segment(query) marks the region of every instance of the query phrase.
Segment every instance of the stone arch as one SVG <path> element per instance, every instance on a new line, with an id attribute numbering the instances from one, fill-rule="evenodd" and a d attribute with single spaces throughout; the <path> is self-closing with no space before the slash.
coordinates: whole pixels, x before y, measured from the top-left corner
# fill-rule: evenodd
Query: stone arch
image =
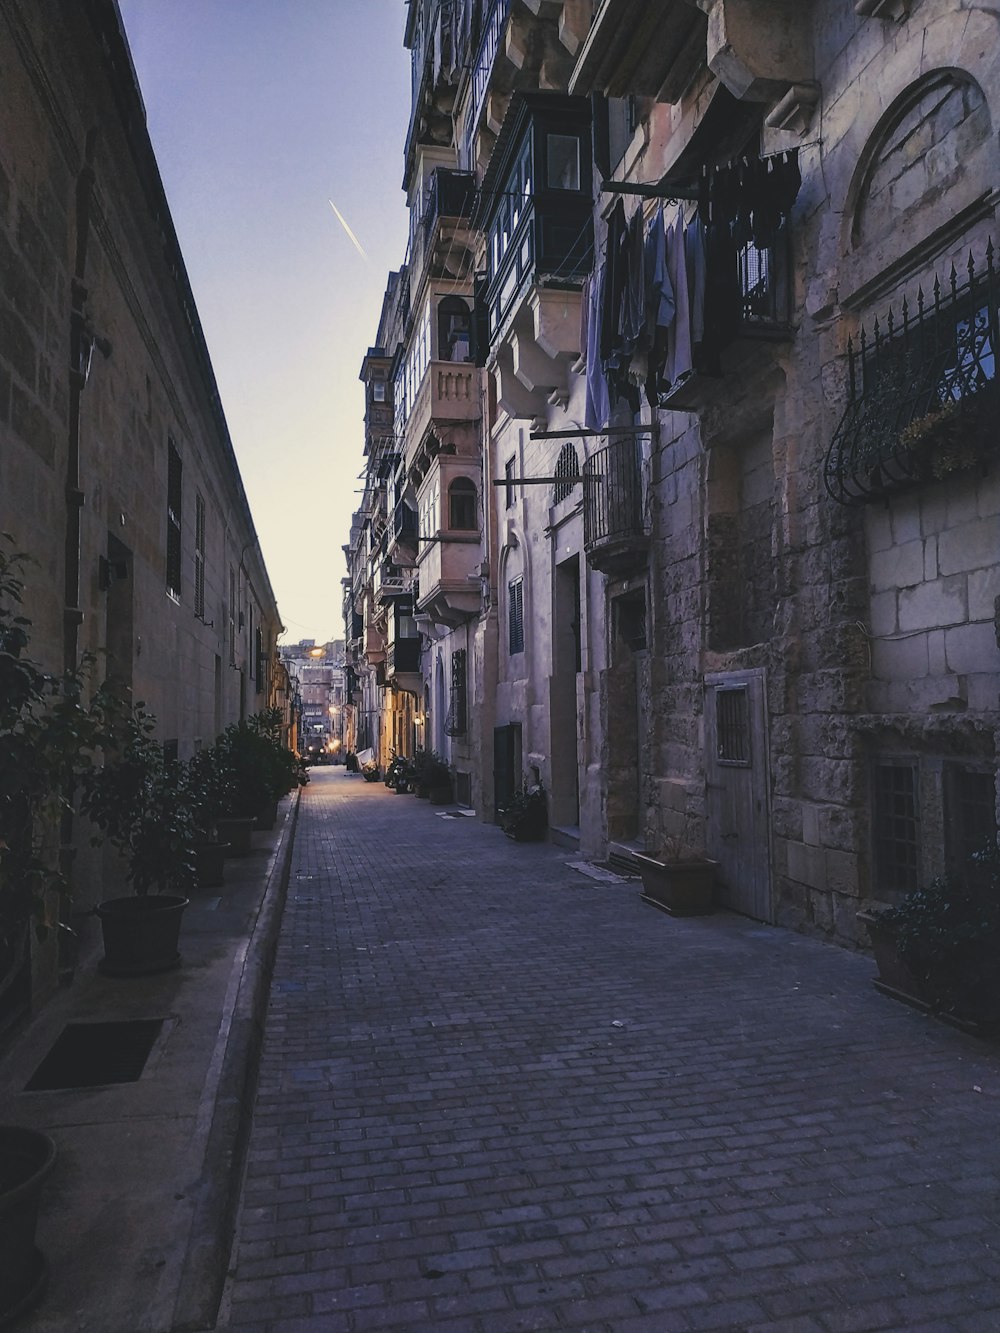
<path id="1" fill-rule="evenodd" d="M 950 66 L 930 70 L 907 86 L 881 116 L 864 147 L 848 193 L 843 253 L 874 249 L 898 236 L 897 246 L 915 239 L 906 219 L 920 213 L 925 220 L 919 231 L 934 230 L 937 201 L 944 200 L 942 219 L 954 212 L 949 196 L 967 174 L 969 161 L 991 139 L 992 123 L 988 102 L 981 86 L 969 72 Z"/>

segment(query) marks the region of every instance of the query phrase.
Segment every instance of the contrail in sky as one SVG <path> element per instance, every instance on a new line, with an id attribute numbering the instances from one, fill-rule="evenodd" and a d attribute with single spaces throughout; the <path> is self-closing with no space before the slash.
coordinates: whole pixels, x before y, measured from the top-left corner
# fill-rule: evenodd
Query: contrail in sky
<path id="1" fill-rule="evenodd" d="M 368 257 L 364 249 L 353 231 L 341 213 L 332 200 L 328 200 L 331 208 L 344 229 L 349 238 L 362 257 L 367 261 Z"/>

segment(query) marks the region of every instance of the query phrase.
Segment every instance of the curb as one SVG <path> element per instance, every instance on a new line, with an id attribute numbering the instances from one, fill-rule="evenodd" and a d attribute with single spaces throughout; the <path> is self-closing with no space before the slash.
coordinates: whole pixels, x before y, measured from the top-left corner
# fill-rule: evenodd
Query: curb
<path id="1" fill-rule="evenodd" d="M 301 795 L 301 786 L 285 816 L 281 837 L 268 867 L 266 888 L 247 944 L 235 959 L 216 1053 L 199 1110 L 199 1121 L 209 1121 L 198 1191 L 171 1327 L 172 1333 L 188 1333 L 215 1327 L 229 1266 L 258 1076 L 265 1018 L 288 885 Z"/>

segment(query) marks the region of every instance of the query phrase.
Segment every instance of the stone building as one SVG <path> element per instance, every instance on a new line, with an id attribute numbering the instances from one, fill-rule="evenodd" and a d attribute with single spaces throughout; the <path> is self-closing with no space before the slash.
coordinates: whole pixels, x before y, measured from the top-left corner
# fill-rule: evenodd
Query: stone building
<path id="1" fill-rule="evenodd" d="M 51 0 L 9 0 L 0 11 L 0 273 L 0 528 L 37 562 L 29 569 L 27 613 L 33 622 L 31 652 L 44 668 L 56 672 L 88 653 L 96 655 L 98 677 L 115 676 L 157 717 L 157 735 L 183 759 L 231 722 L 274 703 L 285 705 L 287 682 L 275 659 L 279 619 L 146 126 L 142 100 L 114 0 L 86 0 L 70 5 Z M 79 854 L 74 910 L 85 910 L 102 891 L 85 847 Z"/>
<path id="2" fill-rule="evenodd" d="M 470 734 L 447 754 L 484 819 L 524 777 L 544 785 L 554 833 L 592 857 L 681 844 L 717 859 L 721 901 L 750 916 L 855 941 L 857 908 L 928 880 L 995 835 L 1000 493 L 995 467 L 997 118 L 1000 114 L 1000 4 L 939 0 L 568 0 L 410 1 L 406 41 L 413 54 L 413 108 L 405 155 L 416 266 L 394 343 L 380 337 L 397 404 L 385 493 L 420 510 L 416 556 L 395 563 L 414 572 L 420 680 L 406 683 L 424 720 L 449 703 L 448 657 L 463 648 Z M 472 357 L 482 370 L 477 403 L 455 436 L 434 376 L 424 282 L 425 196 L 412 188 L 445 172 L 472 177 L 476 198 L 448 229 L 456 239 L 442 267 L 473 290 Z M 376 575 L 367 510 L 353 533 L 351 610 L 367 623 L 363 594 Z M 454 474 L 476 485 L 477 527 L 458 528 L 443 501 Z M 423 540 L 441 555 L 462 533 L 454 583 L 445 588 Z M 398 407 L 424 394 L 430 409 L 415 421 Z"/>

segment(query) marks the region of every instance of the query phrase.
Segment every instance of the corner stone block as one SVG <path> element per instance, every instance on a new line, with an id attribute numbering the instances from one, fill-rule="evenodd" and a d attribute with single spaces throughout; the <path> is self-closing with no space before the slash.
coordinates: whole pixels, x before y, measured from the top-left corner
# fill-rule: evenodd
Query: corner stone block
<path id="1" fill-rule="evenodd" d="M 902 590 L 899 595 L 899 622 L 901 632 L 941 627 L 967 621 L 967 581 L 960 577 L 952 577 Z"/>
<path id="2" fill-rule="evenodd" d="M 872 644 L 872 672 L 875 679 L 899 681 L 925 677 L 929 674 L 929 662 L 927 635 L 919 633 L 910 638 L 895 640 L 875 639 Z"/>
<path id="3" fill-rule="evenodd" d="M 795 842 L 788 842 L 787 847 L 787 871 L 790 878 L 811 888 L 826 889 L 826 864 L 823 849 Z"/>
<path id="4" fill-rule="evenodd" d="M 945 631 L 945 654 L 949 671 L 958 674 L 969 674 L 989 672 L 1000 672 L 1000 655 L 993 623 L 966 624 Z"/>
<path id="5" fill-rule="evenodd" d="M 949 575 L 996 567 L 1000 553 L 1000 515 L 967 523 L 940 534 L 938 541 L 938 563 L 941 575 Z"/>

